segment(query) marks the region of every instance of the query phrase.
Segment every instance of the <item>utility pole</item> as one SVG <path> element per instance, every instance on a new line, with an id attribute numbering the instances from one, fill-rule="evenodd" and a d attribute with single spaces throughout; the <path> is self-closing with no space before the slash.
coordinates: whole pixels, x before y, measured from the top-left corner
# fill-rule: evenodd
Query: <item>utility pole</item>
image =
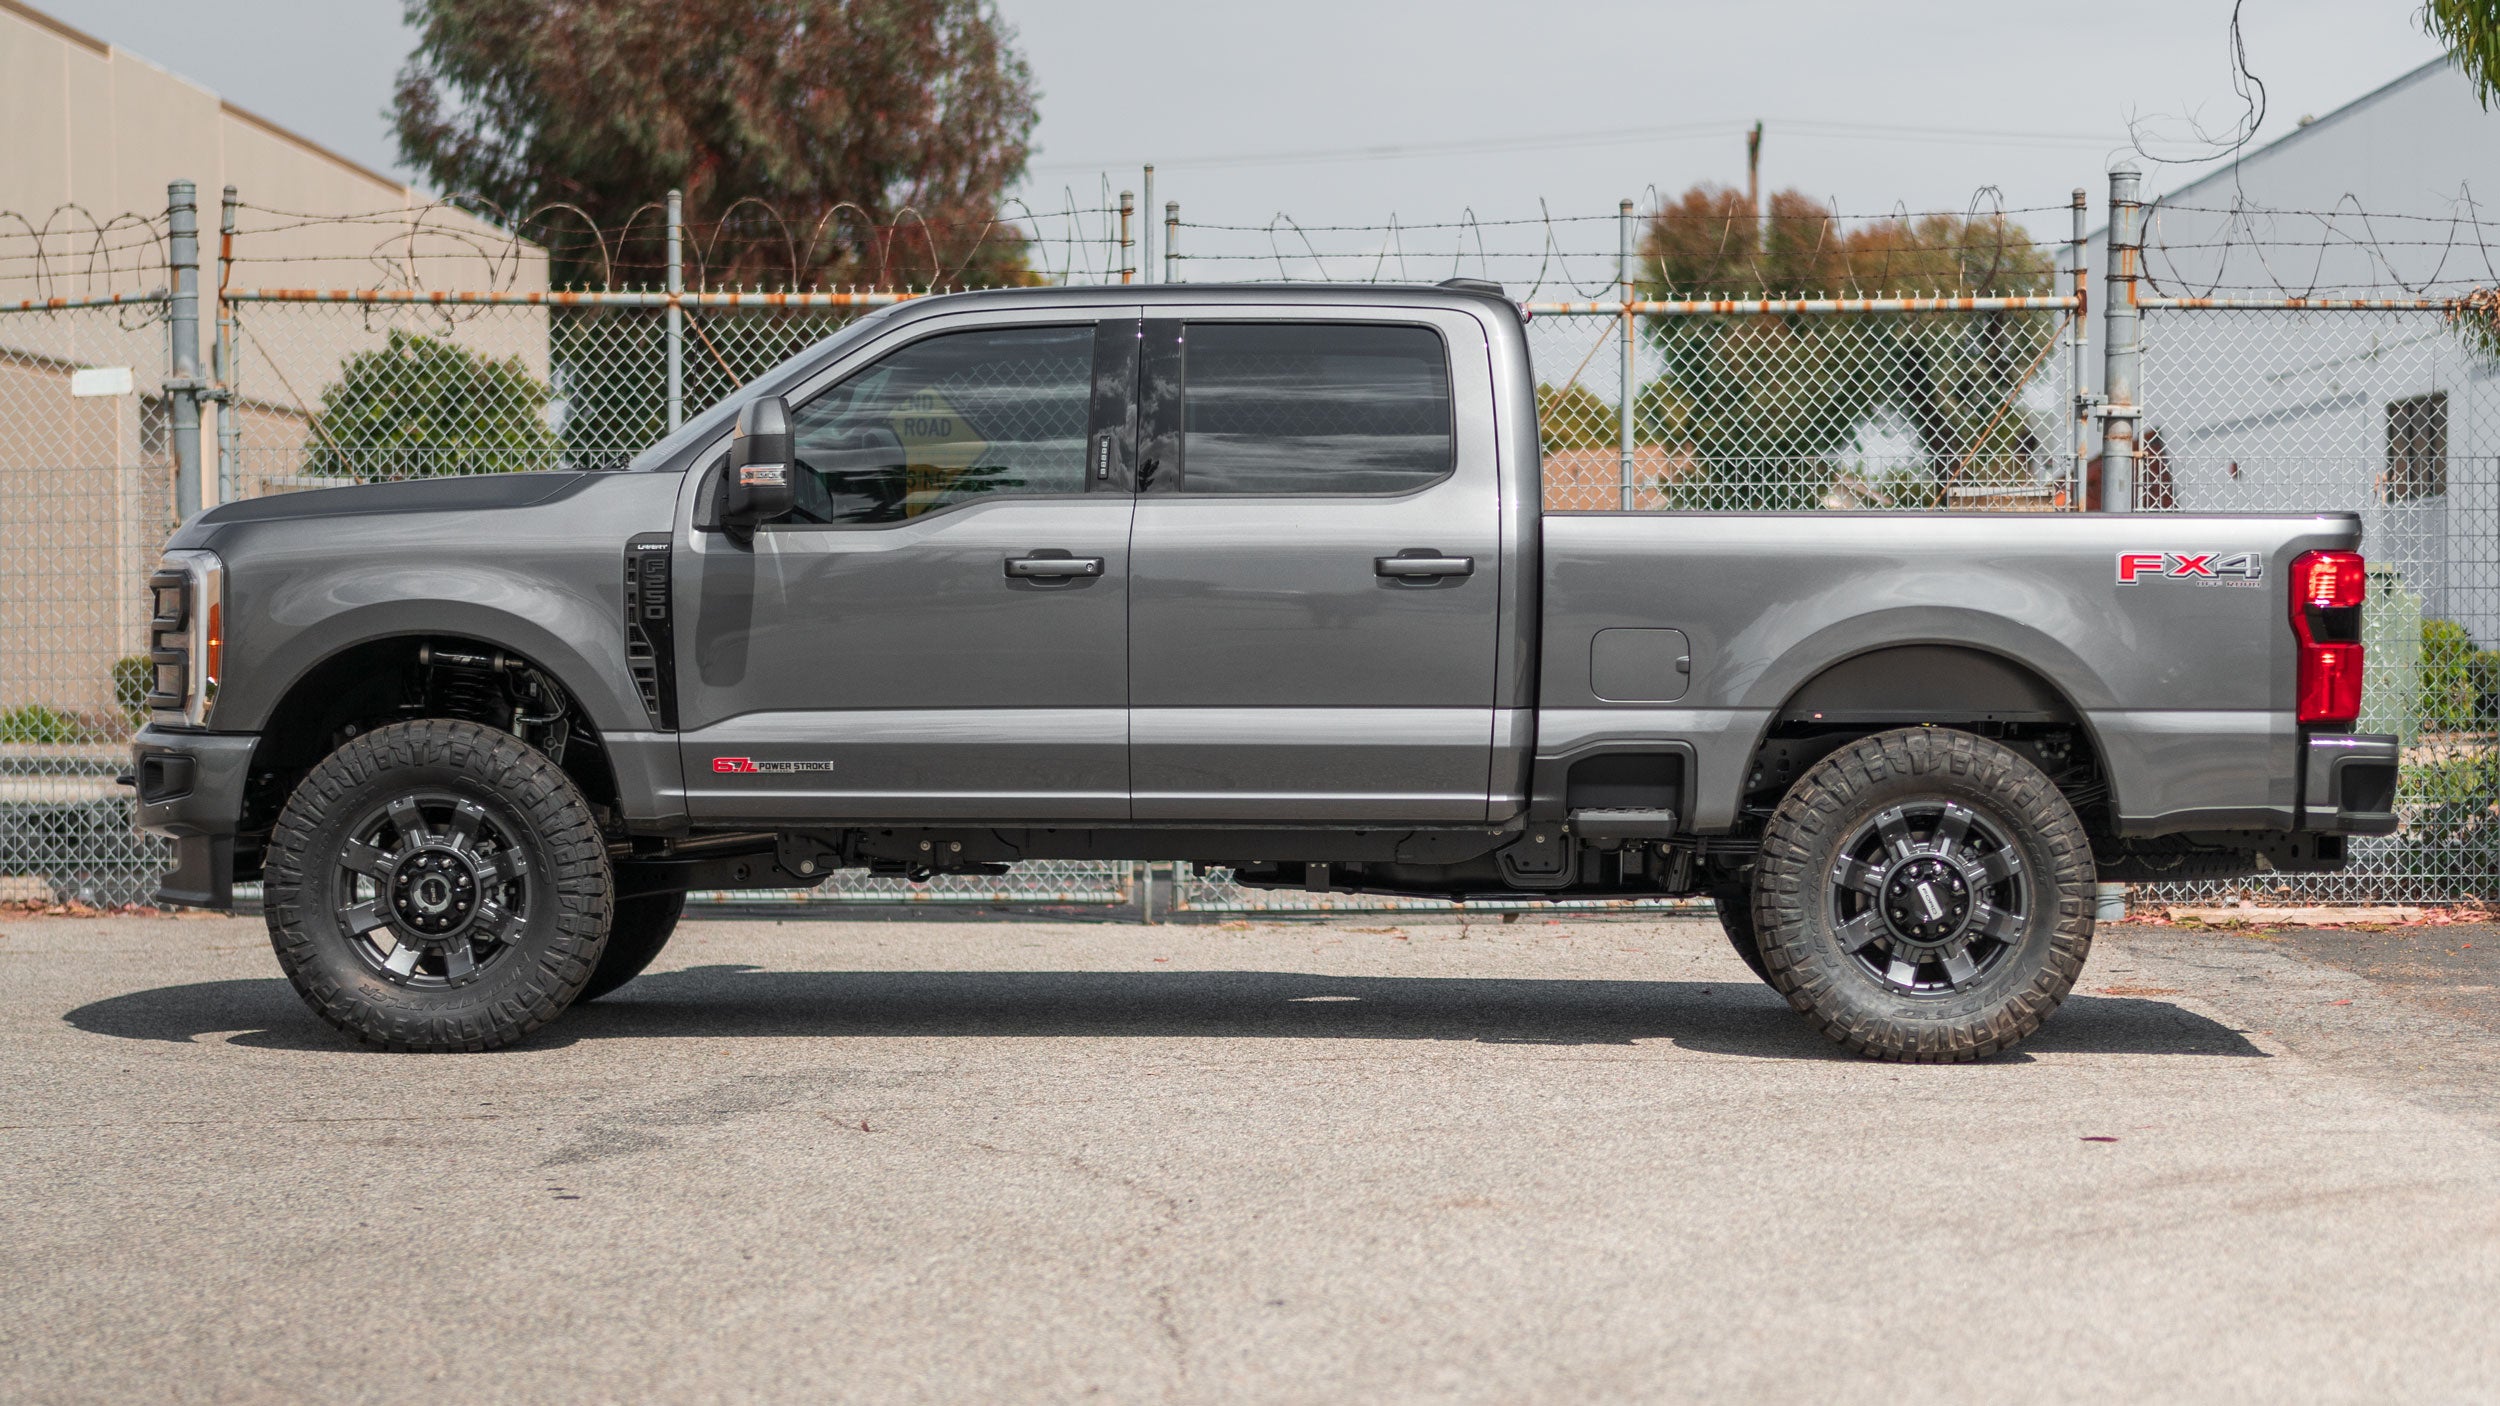
<path id="1" fill-rule="evenodd" d="M 1759 163 L 1764 131 L 1764 123 L 1758 119 L 1747 134 L 1747 194 L 1748 208 L 1755 225 L 1755 246 L 1758 253 L 1763 246 L 1766 226 L 1759 188 Z"/>

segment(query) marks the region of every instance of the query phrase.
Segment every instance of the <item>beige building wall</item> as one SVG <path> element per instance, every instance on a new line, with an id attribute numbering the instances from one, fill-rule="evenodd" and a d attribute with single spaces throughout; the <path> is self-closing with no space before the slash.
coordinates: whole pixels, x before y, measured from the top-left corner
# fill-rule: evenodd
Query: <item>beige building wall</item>
<path id="1" fill-rule="evenodd" d="M 198 362 L 207 375 L 218 313 L 220 195 L 231 184 L 243 202 L 233 286 L 341 289 L 544 290 L 544 251 L 221 99 L 213 92 L 15 0 L 0 0 L 0 430 L 0 734 L 28 704 L 73 710 L 112 730 L 111 663 L 144 649 L 144 573 L 169 526 L 173 490 L 161 388 L 170 360 L 169 328 L 155 309 L 22 310 L 25 300 L 155 291 L 168 284 L 161 228 L 170 180 L 196 183 L 202 259 Z M 322 392 L 354 353 L 383 345 L 390 327 L 449 339 L 497 359 L 517 356 L 538 379 L 548 376 L 547 316 L 536 308 L 454 320 L 432 311 L 236 303 L 239 462 L 228 469 L 240 497 L 289 484 Z M 79 368 L 119 366 L 133 372 L 129 394 L 73 398 L 70 377 Z M 219 496 L 214 407 L 203 410 L 203 499 Z"/>

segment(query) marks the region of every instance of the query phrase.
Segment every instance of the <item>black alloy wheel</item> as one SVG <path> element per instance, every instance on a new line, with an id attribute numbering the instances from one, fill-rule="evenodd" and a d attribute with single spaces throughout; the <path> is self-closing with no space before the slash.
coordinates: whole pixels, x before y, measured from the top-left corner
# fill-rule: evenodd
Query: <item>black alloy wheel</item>
<path id="1" fill-rule="evenodd" d="M 2000 821 L 1957 801 L 1938 800 L 1891 806 L 1866 819 L 1843 845 L 1829 880 L 1829 920 L 1845 949 L 1872 978 L 1905 995 L 1941 995 L 1973 985 L 2006 959 L 2022 932 L 2031 902 L 2019 851 Z"/>
<path id="2" fill-rule="evenodd" d="M 483 967 L 510 957 L 526 933 L 531 868 L 521 844 L 476 801 L 441 791 L 416 791 L 371 808 L 351 830 L 340 851 L 333 900 L 337 920 L 359 956 L 385 978 L 411 988 L 447 988 L 477 980 Z"/>

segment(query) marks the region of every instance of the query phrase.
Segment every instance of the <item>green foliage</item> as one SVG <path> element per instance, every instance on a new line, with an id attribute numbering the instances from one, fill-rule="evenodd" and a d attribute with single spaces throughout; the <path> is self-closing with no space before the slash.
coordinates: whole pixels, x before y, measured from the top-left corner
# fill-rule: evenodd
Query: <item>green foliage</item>
<path id="1" fill-rule="evenodd" d="M 2030 426 L 2013 405 L 2033 367 L 2028 353 L 2046 344 L 2056 316 L 2048 313 L 1934 313 L 1872 319 L 1808 316 L 1659 318 L 1646 328 L 1667 369 L 1642 405 L 1635 432 L 1643 441 L 1685 448 L 1698 469 L 1674 489 L 1697 506 L 1790 509 L 1817 506 L 1832 485 L 1836 454 L 1873 424 L 1906 426 L 1927 458 L 1933 485 L 1910 501 L 1931 501 L 1975 461 L 2020 459 Z M 1760 220 L 1738 191 L 1700 185 L 1654 213 L 1642 244 L 1644 294 L 1659 297 L 1839 297 L 1887 294 L 2036 295 L 2050 291 L 2055 265 L 2022 228 L 2000 216 L 1889 218 L 1848 230 L 1828 210 L 1796 190 L 1776 193 Z"/>
<path id="2" fill-rule="evenodd" d="M 2403 766 L 2399 774 L 2399 805 L 2407 814 L 2404 828 L 2408 846 L 2426 855 L 2439 854 L 2439 867 L 2465 877 L 2491 878 L 2500 874 L 2500 754 L 2486 751 Z"/>
<path id="3" fill-rule="evenodd" d="M 2473 84 L 2479 101 L 2488 110 L 2500 95 L 2500 0 L 2424 0 L 2416 16 L 2423 29 L 2446 47 Z"/>
<path id="4" fill-rule="evenodd" d="M 144 724 L 147 718 L 146 698 L 154 685 L 155 667 L 147 655 L 125 656 L 114 663 L 110 675 L 116 705 L 134 727 Z"/>
<path id="5" fill-rule="evenodd" d="M 992 223 L 1007 190 L 1023 175 L 1036 108 L 1030 73 L 988 0 L 602 0 L 595 4 L 551 4 L 541 0 L 406 0 L 418 44 L 399 80 L 393 116 L 403 158 L 438 188 L 484 198 L 515 217 L 560 203 L 576 213 L 555 230 L 580 235 L 580 217 L 619 239 L 561 241 L 551 249 L 557 281 L 659 282 L 665 263 L 653 205 L 668 188 L 682 189 L 714 285 L 1022 281 L 1022 240 Z"/>
<path id="6" fill-rule="evenodd" d="M 0 743 L 46 745 L 69 744 L 85 740 L 89 730 L 83 720 L 74 714 L 44 704 L 29 704 L 0 712 Z"/>
<path id="7" fill-rule="evenodd" d="M 2417 704 L 2420 726 L 2431 731 L 2488 732 L 2500 730 L 2500 650 L 2479 648 L 2468 631 L 2455 621 L 2428 616 L 2421 621 L 2421 647 Z"/>
<path id="8" fill-rule="evenodd" d="M 530 376 L 518 356 L 499 362 L 438 339 L 392 329 L 384 347 L 354 355 L 344 365 L 341 378 L 323 391 L 321 408 L 309 426 L 306 472 L 373 480 L 555 468 L 560 445 L 541 417 L 551 398 L 548 388 Z"/>

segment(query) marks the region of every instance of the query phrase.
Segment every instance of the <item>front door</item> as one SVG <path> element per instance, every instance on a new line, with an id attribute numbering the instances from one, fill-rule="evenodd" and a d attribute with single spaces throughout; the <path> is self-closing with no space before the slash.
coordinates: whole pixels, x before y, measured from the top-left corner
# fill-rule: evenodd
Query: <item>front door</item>
<path id="1" fill-rule="evenodd" d="M 1485 334 L 1463 313 L 1280 309 L 1272 316 L 1215 307 L 1147 321 L 1141 407 L 1140 488 L 1131 569 L 1132 786 L 1137 819 L 1218 822 L 1450 823 L 1487 819 L 1500 599 L 1499 500 Z"/>
<path id="2" fill-rule="evenodd" d="M 907 326 L 819 390 L 793 397 L 797 509 L 743 546 L 717 530 L 690 533 L 697 596 L 679 619 L 681 739 L 691 815 L 703 821 L 1116 820 L 1128 817 L 1126 660 L 1131 516 L 1129 416 L 1138 322 L 1089 314 L 1064 323 L 976 314 Z"/>

